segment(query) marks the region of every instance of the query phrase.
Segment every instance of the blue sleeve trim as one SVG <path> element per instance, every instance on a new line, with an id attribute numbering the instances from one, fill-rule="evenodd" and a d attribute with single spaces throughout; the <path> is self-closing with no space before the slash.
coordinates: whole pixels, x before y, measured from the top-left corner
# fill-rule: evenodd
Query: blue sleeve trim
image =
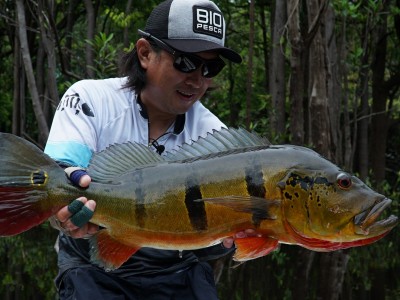
<path id="1" fill-rule="evenodd" d="M 45 148 L 44 152 L 55 160 L 57 161 L 61 161 L 72 166 L 77 166 L 86 168 L 87 167 L 92 156 L 92 152 L 90 148 L 86 145 L 75 142 L 62 142 L 54 143 L 48 142 Z"/>

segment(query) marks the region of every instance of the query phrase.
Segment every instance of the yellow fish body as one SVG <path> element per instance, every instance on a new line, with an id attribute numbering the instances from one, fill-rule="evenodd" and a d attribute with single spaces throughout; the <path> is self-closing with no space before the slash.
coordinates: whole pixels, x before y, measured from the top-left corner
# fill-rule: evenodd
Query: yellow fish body
<path id="1" fill-rule="evenodd" d="M 66 178 L 63 169 L 33 145 L 22 139 L 9 134 L 0 134 L 0 236 L 15 235 L 41 223 L 78 196 L 85 196 L 97 202 L 96 211 L 91 221 L 103 228 L 91 238 L 91 260 L 98 265 L 108 269 L 116 269 L 141 247 L 177 250 L 199 249 L 213 245 L 241 230 L 254 228 L 258 235 L 234 240 L 237 248 L 234 258 L 240 262 L 266 255 L 278 247 L 280 243 L 293 244 L 317 251 L 330 251 L 369 244 L 385 236 L 399 221 L 394 215 L 378 221 L 379 216 L 390 205 L 391 200 L 373 191 L 357 178 L 345 172 L 310 149 L 291 145 L 270 145 L 267 140 L 241 129 L 223 129 L 162 157 L 142 145 L 130 143 L 112 146 L 94 155 L 88 169 L 93 181 L 88 189 L 82 190 L 71 185 Z"/>

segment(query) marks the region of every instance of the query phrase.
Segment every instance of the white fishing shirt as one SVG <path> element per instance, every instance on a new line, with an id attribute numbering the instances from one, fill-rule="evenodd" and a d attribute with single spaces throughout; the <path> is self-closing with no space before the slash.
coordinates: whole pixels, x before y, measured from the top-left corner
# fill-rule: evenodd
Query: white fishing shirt
<path id="1" fill-rule="evenodd" d="M 57 161 L 72 166 L 87 167 L 93 153 L 101 151 L 113 144 L 128 142 L 137 142 L 142 144 L 149 145 L 148 135 L 148 121 L 145 109 L 134 91 L 123 87 L 127 78 L 112 78 L 100 80 L 84 80 L 76 82 L 66 92 L 59 103 L 54 117 L 49 136 L 44 152 Z M 180 145 L 197 140 L 201 136 L 205 136 L 214 129 L 218 130 L 225 126 L 221 121 L 198 101 L 197 101 L 186 114 L 178 116 L 176 121 L 166 132 L 170 132 L 157 139 L 158 145 L 164 145 L 166 150 L 176 149 Z"/>

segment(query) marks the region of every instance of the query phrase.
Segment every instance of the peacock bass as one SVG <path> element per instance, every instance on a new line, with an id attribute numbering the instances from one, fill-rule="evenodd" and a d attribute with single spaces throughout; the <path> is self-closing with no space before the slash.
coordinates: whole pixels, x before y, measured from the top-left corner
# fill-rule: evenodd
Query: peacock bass
<path id="1" fill-rule="evenodd" d="M 189 250 L 207 247 L 215 244 L 239 231 L 251 228 L 257 229 L 257 236 L 235 239 L 236 250 L 234 260 L 245 261 L 266 255 L 278 247 L 280 243 L 297 245 L 316 251 L 329 251 L 370 244 L 384 237 L 398 222 L 398 218 L 392 215 L 379 221 L 379 216 L 390 205 L 391 200 L 373 191 L 357 178 L 345 172 L 310 149 L 291 145 L 272 145 L 265 139 L 241 129 L 221 129 L 162 157 L 143 145 L 132 143 L 113 145 L 101 152 L 95 153 L 87 170 L 93 181 L 88 189 L 80 189 L 70 184 L 62 168 L 35 146 L 25 140 L 10 134 L 0 133 L 0 236 L 7 236 L 21 233 L 43 222 L 77 197 L 84 196 L 97 201 L 96 212 L 90 221 L 104 228 L 90 238 L 92 262 L 107 269 L 114 269 L 120 266 L 141 247 L 149 247 L 174 250 Z"/>

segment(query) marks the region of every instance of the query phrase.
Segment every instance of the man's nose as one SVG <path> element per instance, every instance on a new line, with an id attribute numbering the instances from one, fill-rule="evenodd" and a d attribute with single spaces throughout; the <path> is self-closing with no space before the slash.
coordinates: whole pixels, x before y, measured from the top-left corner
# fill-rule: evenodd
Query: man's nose
<path id="1" fill-rule="evenodd" d="M 204 84 L 205 78 L 202 74 L 202 70 L 203 66 L 202 66 L 198 68 L 193 72 L 187 74 L 186 84 L 193 86 L 191 87 L 199 88 Z"/>

